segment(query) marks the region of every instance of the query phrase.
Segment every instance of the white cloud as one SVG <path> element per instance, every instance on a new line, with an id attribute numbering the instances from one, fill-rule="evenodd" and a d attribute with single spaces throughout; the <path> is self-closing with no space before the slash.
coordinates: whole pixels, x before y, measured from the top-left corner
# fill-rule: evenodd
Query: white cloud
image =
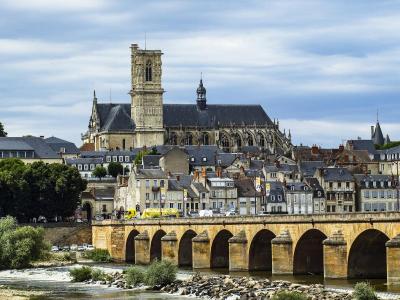
<path id="1" fill-rule="evenodd" d="M 0 0 L 0 4 L 3 8 L 7 8 L 13 10 L 27 11 L 44 12 L 75 12 L 90 11 L 99 9 L 103 9 L 108 6 L 108 1 L 102 0 Z"/>

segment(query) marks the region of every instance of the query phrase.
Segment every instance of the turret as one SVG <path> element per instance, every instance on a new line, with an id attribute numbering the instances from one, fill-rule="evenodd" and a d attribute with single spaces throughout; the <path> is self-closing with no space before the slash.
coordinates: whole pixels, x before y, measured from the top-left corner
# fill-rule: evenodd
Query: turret
<path id="1" fill-rule="evenodd" d="M 204 86 L 203 85 L 202 79 L 200 79 L 200 81 L 199 85 L 197 89 L 197 106 L 199 110 L 204 110 L 207 108 L 206 97 L 206 90 Z"/>

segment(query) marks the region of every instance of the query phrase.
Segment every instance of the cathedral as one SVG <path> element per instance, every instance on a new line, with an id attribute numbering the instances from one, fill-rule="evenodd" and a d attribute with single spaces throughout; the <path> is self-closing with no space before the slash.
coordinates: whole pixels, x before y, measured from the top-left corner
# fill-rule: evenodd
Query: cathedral
<path id="1" fill-rule="evenodd" d="M 292 147 L 290 134 L 282 133 L 279 129 L 279 121 L 272 121 L 260 105 L 245 105 L 207 104 L 206 91 L 201 78 L 197 91 L 197 99 L 195 104 L 163 104 L 162 69 L 162 62 L 161 57 L 163 53 L 159 50 L 144 50 L 139 48 L 137 44 L 131 44 L 131 89 L 129 93 L 131 97 L 131 103 L 99 103 L 94 92 L 92 111 L 87 132 L 81 136 L 84 144 L 92 145 L 95 150 L 127 150 L 146 146 L 163 145 L 216 145 L 225 151 L 230 152 L 240 151 L 246 147 L 251 146 L 270 153 L 283 154 L 289 152 Z"/>

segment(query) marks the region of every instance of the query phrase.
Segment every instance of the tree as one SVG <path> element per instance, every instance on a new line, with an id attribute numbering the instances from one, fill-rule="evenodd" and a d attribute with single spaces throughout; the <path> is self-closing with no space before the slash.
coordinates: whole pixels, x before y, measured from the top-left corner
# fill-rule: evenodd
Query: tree
<path id="1" fill-rule="evenodd" d="M 6 137 L 7 135 L 7 131 L 6 133 L 3 125 L 0 121 L 0 137 Z"/>
<path id="2" fill-rule="evenodd" d="M 101 181 L 101 178 L 105 177 L 107 174 L 107 170 L 102 166 L 98 166 L 93 170 L 92 175 L 100 179 Z"/>
<path id="3" fill-rule="evenodd" d="M 112 176 L 113 177 L 117 177 L 118 175 L 122 175 L 124 170 L 122 164 L 117 162 L 110 162 L 108 166 L 108 174 Z"/>

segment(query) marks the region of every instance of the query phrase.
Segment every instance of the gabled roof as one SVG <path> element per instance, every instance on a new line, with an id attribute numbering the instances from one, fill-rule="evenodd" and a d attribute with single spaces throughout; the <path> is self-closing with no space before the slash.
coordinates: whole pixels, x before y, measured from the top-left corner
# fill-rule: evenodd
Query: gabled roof
<path id="1" fill-rule="evenodd" d="M 310 177 L 314 176 L 315 172 L 318 168 L 322 168 L 326 167 L 326 164 L 322 161 L 301 161 L 299 165 L 300 171 L 304 177 Z"/>
<path id="2" fill-rule="evenodd" d="M 143 163 L 143 168 L 150 168 L 159 167 L 159 164 L 160 158 L 163 156 L 159 155 L 146 155 L 142 157 Z"/>
<path id="3" fill-rule="evenodd" d="M 96 110 L 98 114 L 100 123 L 100 131 L 131 131 L 135 128 L 135 124 L 133 122 L 131 118 L 131 104 L 99 103 L 96 106 Z"/>
<path id="4" fill-rule="evenodd" d="M 254 196 L 260 197 L 262 194 L 259 192 L 257 192 L 254 186 L 254 181 L 251 179 L 245 178 L 247 179 L 241 179 L 235 180 L 235 185 L 237 189 L 238 198 L 239 197 L 256 197 Z"/>
<path id="5" fill-rule="evenodd" d="M 356 140 L 348 140 L 346 146 L 347 149 L 352 150 L 350 149 L 357 150 L 364 150 L 368 151 L 368 153 L 372 154 L 376 154 L 377 150 L 376 152 L 375 146 L 372 140 L 364 140 L 358 139 Z"/>

